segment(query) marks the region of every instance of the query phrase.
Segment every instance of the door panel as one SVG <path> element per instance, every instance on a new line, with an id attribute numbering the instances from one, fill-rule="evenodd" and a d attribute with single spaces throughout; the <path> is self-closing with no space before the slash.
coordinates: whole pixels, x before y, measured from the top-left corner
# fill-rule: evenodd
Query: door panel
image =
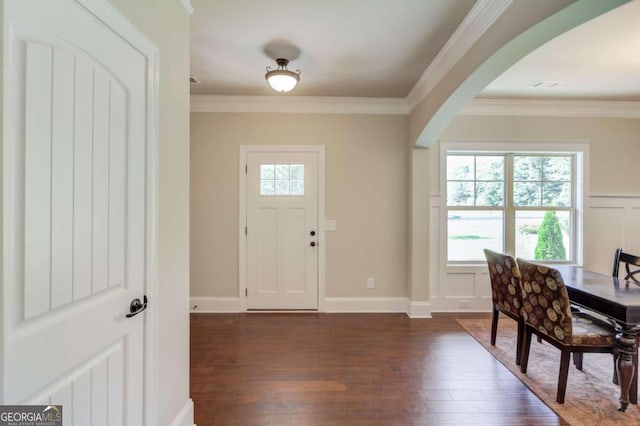
<path id="1" fill-rule="evenodd" d="M 5 245 L 3 264 L 5 347 L 2 404 L 63 404 L 64 424 L 143 425 L 144 314 L 125 319 L 132 298 L 142 298 L 145 287 L 146 174 L 147 58 L 80 4 L 70 0 L 42 1 L 5 1 L 5 79 L 5 122 L 7 137 L 4 141 L 4 206 L 9 206 L 4 217 Z"/>
<path id="2" fill-rule="evenodd" d="M 307 283 L 305 275 L 306 261 L 305 256 L 308 254 L 306 249 L 302 250 L 309 242 L 310 238 L 309 231 L 307 231 L 307 211 L 303 208 L 288 208 L 284 211 L 286 227 L 284 238 L 283 250 L 286 260 L 283 264 L 283 279 L 285 283 L 285 287 L 289 293 L 301 293 L 305 292 Z"/>
<path id="3" fill-rule="evenodd" d="M 125 424 L 122 415 L 123 380 L 124 374 L 123 368 L 124 346 L 123 341 L 119 341 L 104 350 L 96 354 L 92 359 L 78 366 L 56 380 L 49 386 L 30 399 L 32 403 L 36 403 L 44 405 L 55 404 L 63 405 L 63 413 L 67 419 L 72 417 L 76 424 L 91 425 L 120 425 Z M 69 413 L 64 412 L 69 409 Z"/>
<path id="4" fill-rule="evenodd" d="M 257 277 L 258 285 L 258 289 L 261 294 L 268 293 L 277 293 L 277 287 L 278 276 L 277 267 L 277 249 L 278 211 L 276 208 L 268 207 L 266 208 L 260 208 L 257 213 L 259 226 L 256 229 L 256 239 L 251 241 L 257 241 L 259 251 L 257 260 L 259 273 Z"/>
<path id="5" fill-rule="evenodd" d="M 125 154 L 127 95 L 116 80 L 95 66 L 87 65 L 87 60 L 62 49 L 39 43 L 26 42 L 25 109 L 30 112 L 25 116 L 25 317 L 29 318 L 112 286 L 123 285 L 125 201 Z M 81 109 L 93 112 L 86 120 L 74 120 L 75 112 L 82 116 Z M 74 297 L 74 274 L 79 285 Z M 83 63 L 76 72 L 75 62 Z M 87 270 L 74 272 L 74 267 Z M 77 257 L 73 262 L 74 246 Z M 74 219 L 78 226 L 74 231 Z"/>
<path id="6" fill-rule="evenodd" d="M 247 245 L 247 309 L 318 309 L 318 152 L 247 152 Z"/>

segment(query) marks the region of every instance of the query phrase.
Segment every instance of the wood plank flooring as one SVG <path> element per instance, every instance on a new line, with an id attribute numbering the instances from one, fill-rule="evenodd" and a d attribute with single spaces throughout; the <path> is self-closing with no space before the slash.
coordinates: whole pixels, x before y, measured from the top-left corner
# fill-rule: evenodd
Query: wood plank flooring
<path id="1" fill-rule="evenodd" d="M 195 419 L 198 426 L 219 425 L 510 425 L 562 425 L 566 424 L 472 338 L 450 316 L 439 316 L 432 319 L 411 319 L 403 314 L 311 314 L 248 313 L 244 314 L 191 314 L 191 396 L 195 405 Z"/>

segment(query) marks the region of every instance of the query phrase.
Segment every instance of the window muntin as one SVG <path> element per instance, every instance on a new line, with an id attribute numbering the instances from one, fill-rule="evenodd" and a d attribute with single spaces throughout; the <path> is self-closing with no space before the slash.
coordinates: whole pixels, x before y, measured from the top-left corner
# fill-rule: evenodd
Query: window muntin
<path id="1" fill-rule="evenodd" d="M 458 155 L 448 155 L 447 160 L 447 205 L 452 206 L 500 206 L 504 205 L 504 156 Z"/>
<path id="2" fill-rule="evenodd" d="M 514 253 L 519 257 L 548 261 L 568 262 L 574 260 L 575 218 L 575 154 L 523 153 L 447 153 L 446 161 L 447 223 L 447 260 L 456 263 L 484 261 L 483 248 Z M 542 241 L 538 235 L 545 222 Z"/>
<path id="3" fill-rule="evenodd" d="M 260 196 L 300 196 L 304 195 L 304 164 L 260 164 Z"/>
<path id="4" fill-rule="evenodd" d="M 551 156 L 513 155 L 513 206 L 541 206 L 568 207 L 572 205 L 571 173 L 572 169 L 572 158 L 568 156 Z"/>

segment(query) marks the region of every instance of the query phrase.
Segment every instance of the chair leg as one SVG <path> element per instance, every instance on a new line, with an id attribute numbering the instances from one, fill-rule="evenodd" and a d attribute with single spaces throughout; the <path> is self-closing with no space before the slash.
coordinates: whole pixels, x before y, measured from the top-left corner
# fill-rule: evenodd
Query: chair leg
<path id="1" fill-rule="evenodd" d="M 577 352 L 573 353 L 573 361 L 576 368 L 577 369 L 581 371 L 582 371 L 583 367 L 583 353 L 580 353 Z"/>
<path id="2" fill-rule="evenodd" d="M 631 404 L 637 404 L 638 398 L 637 392 L 638 390 L 638 355 L 637 350 L 633 357 L 634 371 L 634 375 L 632 376 L 632 380 L 630 388 L 629 397 Z"/>
<path id="3" fill-rule="evenodd" d="M 495 347 L 496 341 L 497 329 L 499 312 L 494 303 L 493 308 L 492 322 L 491 329 L 491 345 Z"/>
<path id="4" fill-rule="evenodd" d="M 613 378 L 612 383 L 617 385 L 619 384 L 617 370 L 617 360 L 619 355 L 618 354 L 614 352 L 613 355 Z"/>
<path id="5" fill-rule="evenodd" d="M 522 352 L 522 346 L 524 327 L 524 322 L 522 318 L 520 318 L 517 322 L 517 340 L 516 345 L 517 343 L 516 354 L 516 365 L 520 365 L 521 364 Z"/>
<path id="6" fill-rule="evenodd" d="M 531 338 L 532 331 L 525 325 L 524 330 L 522 341 L 522 351 L 520 363 L 520 369 L 521 373 L 525 373 L 526 375 L 527 370 L 529 354 L 530 350 Z"/>
<path id="7" fill-rule="evenodd" d="M 561 404 L 564 403 L 565 396 L 567 384 L 569 365 L 571 354 L 570 350 L 563 349 L 561 353 L 561 357 L 559 374 L 558 379 L 557 396 L 556 401 Z"/>

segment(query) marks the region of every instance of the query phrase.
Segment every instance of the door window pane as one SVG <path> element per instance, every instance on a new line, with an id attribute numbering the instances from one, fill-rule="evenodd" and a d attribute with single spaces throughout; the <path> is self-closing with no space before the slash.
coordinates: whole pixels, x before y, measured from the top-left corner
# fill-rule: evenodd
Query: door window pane
<path id="1" fill-rule="evenodd" d="M 289 195 L 289 180 L 276 180 L 275 183 L 275 194 L 278 195 Z"/>
<path id="2" fill-rule="evenodd" d="M 304 165 L 290 165 L 290 179 L 294 180 L 303 180 L 304 178 Z"/>
<path id="3" fill-rule="evenodd" d="M 261 180 L 261 184 L 260 191 L 261 195 L 274 195 L 275 193 L 275 181 L 273 180 Z"/>
<path id="4" fill-rule="evenodd" d="M 266 165 L 264 164 L 260 166 L 260 176 L 262 180 L 274 179 L 275 177 L 275 166 L 271 164 L 272 165 Z"/>
<path id="5" fill-rule="evenodd" d="M 289 179 L 289 165 L 287 164 L 279 164 L 275 166 L 276 168 L 276 179 Z"/>
<path id="6" fill-rule="evenodd" d="M 293 195 L 304 195 L 304 181 L 302 180 L 291 180 L 290 183 L 290 194 Z"/>
<path id="7" fill-rule="evenodd" d="M 260 195 L 267 196 L 300 196 L 304 195 L 304 164 L 260 164 Z"/>

